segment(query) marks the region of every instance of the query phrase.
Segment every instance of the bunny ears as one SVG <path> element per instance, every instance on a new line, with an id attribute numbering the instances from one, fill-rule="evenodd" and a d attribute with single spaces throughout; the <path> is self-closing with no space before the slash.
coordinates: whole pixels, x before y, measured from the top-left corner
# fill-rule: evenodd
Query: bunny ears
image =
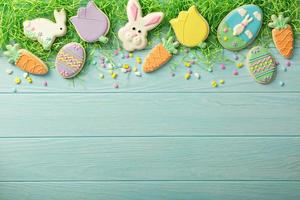
<path id="1" fill-rule="evenodd" d="M 143 25 L 148 31 L 153 29 L 160 24 L 164 17 L 164 13 L 160 12 L 157 12 L 151 13 L 144 17 L 142 11 L 141 6 L 138 0 L 129 0 L 127 6 L 127 11 L 128 21 L 132 23 L 136 22 L 141 21 Z"/>

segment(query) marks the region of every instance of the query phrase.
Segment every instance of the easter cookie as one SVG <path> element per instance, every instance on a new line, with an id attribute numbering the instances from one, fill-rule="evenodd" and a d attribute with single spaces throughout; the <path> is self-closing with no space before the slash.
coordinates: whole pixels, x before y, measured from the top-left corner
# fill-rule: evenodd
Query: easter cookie
<path id="1" fill-rule="evenodd" d="M 3 54 L 9 58 L 9 62 L 14 64 L 22 70 L 29 73 L 37 75 L 43 75 L 48 73 L 48 68 L 46 64 L 40 59 L 36 56 L 34 55 L 30 52 L 24 49 L 20 49 L 18 44 L 14 44 L 16 45 L 7 45 L 7 51 L 3 52 L 5 53 Z"/>
<path id="2" fill-rule="evenodd" d="M 258 35 L 262 26 L 263 20 L 263 13 L 260 7 L 253 5 L 245 5 L 236 9 L 231 12 L 223 19 L 218 28 L 217 35 L 219 41 L 222 46 L 228 50 L 237 51 L 244 49 L 252 43 Z"/>
<path id="3" fill-rule="evenodd" d="M 282 13 L 277 17 L 276 15 L 272 15 L 272 22 L 268 24 L 270 28 L 273 28 L 272 33 L 274 42 L 276 47 L 280 53 L 282 55 L 286 58 L 291 58 L 293 54 L 294 44 L 294 38 L 293 31 L 291 27 L 288 23 L 291 19 L 289 17 L 285 18 Z"/>
<path id="4" fill-rule="evenodd" d="M 127 5 L 127 9 L 128 23 L 123 27 L 119 30 L 118 35 L 119 39 L 122 41 L 124 49 L 131 52 L 132 51 L 145 49 L 148 43 L 147 37 L 148 31 L 152 30 L 153 29 L 160 24 L 163 19 L 164 15 L 162 12 L 157 12 L 151 13 L 144 17 L 141 16 L 143 16 L 141 7 L 138 0 L 129 0 Z"/>
<path id="5" fill-rule="evenodd" d="M 249 52 L 247 56 L 247 62 L 248 68 L 250 73 L 257 82 L 261 84 L 269 84 L 274 78 L 276 74 L 276 64 L 275 60 L 271 54 L 267 49 L 263 47 L 258 46 L 253 48 L 249 51 Z"/>
<path id="6" fill-rule="evenodd" d="M 196 7 L 197 6 L 192 6 L 188 11 L 184 11 L 180 12 L 178 18 L 172 19 L 170 22 L 175 32 L 178 41 L 183 45 L 187 47 L 192 47 L 201 46 L 205 40 L 206 40 L 209 35 L 210 29 L 208 23 L 205 19 L 198 11 Z"/>
<path id="7" fill-rule="evenodd" d="M 173 57 L 172 54 L 177 54 L 177 52 L 178 52 L 176 48 L 180 45 L 179 44 L 178 42 L 173 42 L 173 38 L 171 36 L 167 41 L 164 39 L 163 38 L 163 42 L 154 47 L 146 58 L 145 63 L 144 61 L 143 68 L 144 72 L 148 73 L 153 72 L 165 65 L 169 60 Z"/>
<path id="8" fill-rule="evenodd" d="M 55 23 L 48 19 L 40 18 L 28 21 L 23 22 L 24 32 L 25 36 L 33 40 L 37 40 L 42 45 L 45 50 L 49 50 L 57 37 L 61 37 L 65 35 L 67 31 L 66 22 L 66 13 L 64 9 L 62 9 L 59 13 L 56 9 L 54 12 L 54 16 L 56 21 L 56 23 Z"/>
<path id="9" fill-rule="evenodd" d="M 83 40 L 87 42 L 91 43 L 99 41 L 105 43 L 109 40 L 105 37 L 109 31 L 110 27 L 110 23 L 109 19 L 105 13 L 98 8 L 96 4 L 92 1 L 89 1 L 88 5 L 84 8 L 80 8 L 77 13 L 77 16 L 72 17 L 70 20 L 71 22 L 74 26 L 78 34 L 81 38 Z"/>
<path id="10" fill-rule="evenodd" d="M 79 74 L 83 67 L 85 63 L 86 56 L 85 49 L 78 43 L 70 43 L 66 45 L 59 51 L 59 52 L 56 58 L 55 64 L 56 68 L 60 75 L 64 78 L 70 78 L 74 77 L 78 74 Z"/>

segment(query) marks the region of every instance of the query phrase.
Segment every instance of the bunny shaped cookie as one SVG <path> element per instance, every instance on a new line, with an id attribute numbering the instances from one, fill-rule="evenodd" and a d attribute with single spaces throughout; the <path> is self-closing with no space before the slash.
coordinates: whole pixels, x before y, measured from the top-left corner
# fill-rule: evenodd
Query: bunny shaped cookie
<path id="1" fill-rule="evenodd" d="M 33 40 L 37 40 L 42 45 L 45 50 L 49 50 L 57 37 L 61 37 L 65 35 L 67 31 L 66 22 L 66 13 L 64 9 L 62 9 L 59 13 L 56 9 L 54 12 L 54 16 L 56 21 L 56 23 L 55 23 L 48 19 L 40 18 L 28 21 L 23 22 L 24 32 L 25 36 Z"/>
<path id="2" fill-rule="evenodd" d="M 138 0 L 129 0 L 127 7 L 128 23 L 123 27 L 119 30 L 118 35 L 119 39 L 122 41 L 124 49 L 128 51 L 140 50 L 145 49 L 148 43 L 147 37 L 148 31 L 149 31 L 153 29 L 159 25 L 163 19 L 164 15 L 162 12 L 157 12 L 151 13 L 144 17 L 142 17 L 142 10 Z"/>

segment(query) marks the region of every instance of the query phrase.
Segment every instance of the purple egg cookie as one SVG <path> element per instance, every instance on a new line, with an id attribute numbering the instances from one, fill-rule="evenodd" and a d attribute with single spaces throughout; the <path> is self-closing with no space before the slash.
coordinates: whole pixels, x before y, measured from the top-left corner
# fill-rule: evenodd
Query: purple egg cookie
<path id="1" fill-rule="evenodd" d="M 110 28 L 110 23 L 109 19 L 96 5 L 93 1 L 90 1 L 87 6 L 86 8 L 80 8 L 78 11 L 77 16 L 72 17 L 70 20 L 73 25 L 74 25 L 77 32 L 81 38 L 82 39 L 87 42 L 91 43 L 96 42 L 102 39 L 108 32 Z"/>
<path id="2" fill-rule="evenodd" d="M 55 64 L 56 68 L 60 75 L 64 78 L 71 78 L 76 76 L 82 69 L 85 63 L 86 56 L 85 49 L 80 44 L 76 43 L 70 43 L 66 45 L 59 51 L 59 52 L 56 58 Z"/>

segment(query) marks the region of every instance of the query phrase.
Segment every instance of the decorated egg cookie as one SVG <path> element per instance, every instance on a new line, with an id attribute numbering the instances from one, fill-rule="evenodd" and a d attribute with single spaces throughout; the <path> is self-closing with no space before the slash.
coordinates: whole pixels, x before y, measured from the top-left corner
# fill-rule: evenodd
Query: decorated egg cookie
<path id="1" fill-rule="evenodd" d="M 154 12 L 149 14 L 144 17 L 143 16 L 141 7 L 138 0 L 129 0 L 127 5 L 127 9 L 128 23 L 118 31 L 118 36 L 122 43 L 125 50 L 130 51 L 141 50 L 145 49 L 148 43 L 147 37 L 148 31 L 152 30 L 153 29 L 159 25 L 163 19 L 164 15 L 162 12 Z"/>
<path id="2" fill-rule="evenodd" d="M 207 38 L 209 34 L 210 29 L 208 24 L 204 17 L 199 13 L 196 7 L 197 6 L 192 6 L 188 11 L 184 11 L 180 12 L 178 18 L 173 19 L 170 21 L 171 25 L 175 32 L 178 41 L 183 45 L 187 47 L 192 47 L 201 46 L 203 43 Z"/>
<path id="3" fill-rule="evenodd" d="M 74 25 L 77 32 L 81 38 L 83 40 L 87 42 L 91 43 L 99 41 L 105 43 L 109 40 L 105 37 L 109 31 L 110 27 L 110 23 L 109 19 L 104 13 L 104 12 L 99 9 L 93 1 L 89 1 L 89 2 L 86 8 L 80 8 L 78 11 L 77 16 L 72 17 L 70 20 L 73 25 Z"/>
<path id="4" fill-rule="evenodd" d="M 67 31 L 66 22 L 66 13 L 64 9 L 62 9 L 59 13 L 56 9 L 54 12 L 54 16 L 56 21 L 55 23 L 48 19 L 40 18 L 26 21 L 23 23 L 24 31 L 25 36 L 33 40 L 37 40 L 42 45 L 45 50 L 49 50 L 57 37 L 61 37 L 65 35 Z"/>
<path id="5" fill-rule="evenodd" d="M 251 44 L 255 39 L 258 35 L 262 26 L 263 20 L 263 15 L 262 11 L 259 6 L 253 5 L 245 5 L 236 9 L 231 12 L 223 19 L 218 28 L 217 36 L 220 43 L 223 47 L 229 50 L 236 51 L 242 50 Z"/>
<path id="6" fill-rule="evenodd" d="M 271 54 L 266 48 L 259 46 L 252 48 L 249 52 L 247 56 L 247 62 L 248 68 L 250 73 L 257 82 L 261 84 L 267 84 L 271 82 L 274 78 L 276 74 L 276 64 L 275 60 Z"/>
<path id="7" fill-rule="evenodd" d="M 85 50 L 80 44 L 76 43 L 70 43 L 66 45 L 59 51 L 59 52 L 56 58 L 55 64 L 56 68 L 60 75 L 64 78 L 71 78 L 76 76 L 82 69 L 85 63 L 86 55 Z"/>

